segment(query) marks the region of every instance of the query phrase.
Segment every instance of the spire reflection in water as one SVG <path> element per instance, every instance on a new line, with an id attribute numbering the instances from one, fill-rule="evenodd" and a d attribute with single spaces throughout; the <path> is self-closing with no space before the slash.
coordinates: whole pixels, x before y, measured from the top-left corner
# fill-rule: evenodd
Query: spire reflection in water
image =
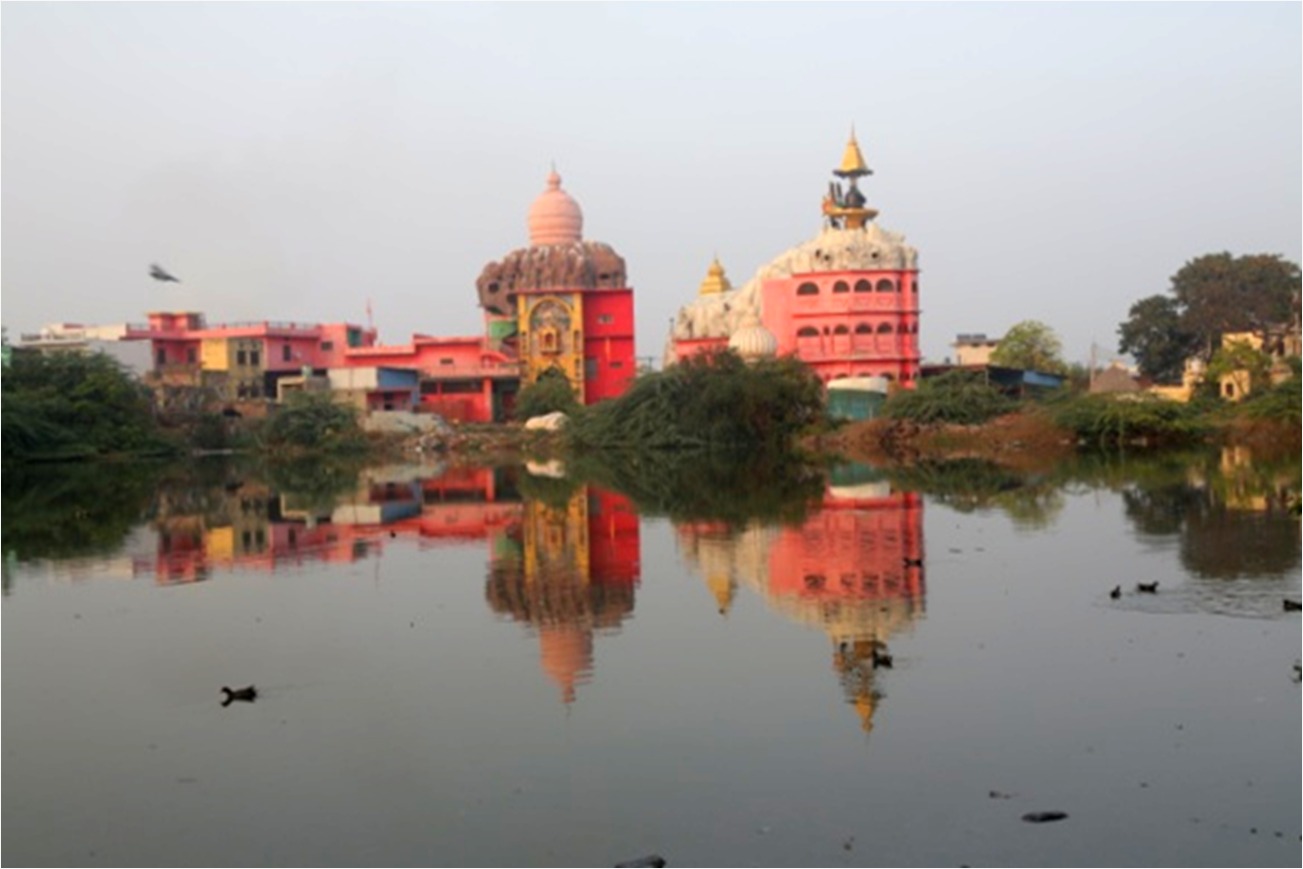
<path id="1" fill-rule="evenodd" d="M 747 586 L 777 612 L 798 623 L 823 630 L 831 640 L 833 665 L 848 704 L 854 707 L 866 733 L 872 729 L 876 709 L 884 693 L 878 684 L 878 671 L 886 667 L 888 640 L 906 631 L 924 609 L 925 586 L 923 565 L 922 502 L 916 493 L 895 491 L 877 471 L 864 465 L 843 465 L 832 471 L 821 505 L 799 524 L 786 527 L 751 522 L 739 527 L 707 522 L 683 523 L 677 526 L 678 542 L 688 564 L 701 574 L 722 616 L 728 615 L 740 586 Z"/>

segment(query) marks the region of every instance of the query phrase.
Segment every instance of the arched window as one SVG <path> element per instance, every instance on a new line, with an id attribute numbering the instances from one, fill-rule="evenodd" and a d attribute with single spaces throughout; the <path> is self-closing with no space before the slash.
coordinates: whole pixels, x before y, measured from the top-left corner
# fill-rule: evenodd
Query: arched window
<path id="1" fill-rule="evenodd" d="M 819 292 L 817 285 L 811 282 L 804 282 L 798 286 L 796 293 L 798 295 L 817 295 Z"/>
<path id="2" fill-rule="evenodd" d="M 797 338 L 803 338 L 818 337 L 818 330 L 813 327 L 803 327 L 797 331 Z"/>
<path id="3" fill-rule="evenodd" d="M 890 333 L 893 331 L 890 323 L 880 323 L 876 330 L 879 334 Z"/>
<path id="4" fill-rule="evenodd" d="M 844 324 L 840 324 L 835 327 L 833 331 L 833 335 L 844 335 L 849 334 L 849 327 Z"/>
<path id="5" fill-rule="evenodd" d="M 896 292 L 896 285 L 892 280 L 884 278 L 878 281 L 876 287 L 877 292 Z"/>
<path id="6" fill-rule="evenodd" d="M 873 330 L 872 326 L 868 323 L 859 323 L 855 329 L 855 334 L 872 334 Z"/>
<path id="7" fill-rule="evenodd" d="M 918 323 L 916 322 L 911 325 L 911 330 L 912 334 L 918 334 Z"/>
<path id="8" fill-rule="evenodd" d="M 854 287 L 854 292 L 859 293 L 872 291 L 872 285 L 868 280 L 862 279 L 857 281 Z"/>
<path id="9" fill-rule="evenodd" d="M 845 293 L 850 291 L 849 285 L 844 281 L 839 280 L 834 284 L 833 291 L 835 293 Z"/>

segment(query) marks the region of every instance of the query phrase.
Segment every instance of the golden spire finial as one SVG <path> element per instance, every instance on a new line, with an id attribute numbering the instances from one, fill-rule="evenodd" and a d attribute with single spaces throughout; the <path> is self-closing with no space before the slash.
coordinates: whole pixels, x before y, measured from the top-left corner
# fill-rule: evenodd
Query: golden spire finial
<path id="1" fill-rule="evenodd" d="M 731 284 L 727 278 L 723 267 L 716 255 L 708 268 L 707 275 L 699 285 L 699 295 L 711 295 L 731 291 Z"/>
<path id="2" fill-rule="evenodd" d="M 854 177 L 871 174 L 865 162 L 859 147 L 853 124 L 852 126 L 849 140 L 846 146 L 840 166 L 834 173 L 841 177 Z"/>

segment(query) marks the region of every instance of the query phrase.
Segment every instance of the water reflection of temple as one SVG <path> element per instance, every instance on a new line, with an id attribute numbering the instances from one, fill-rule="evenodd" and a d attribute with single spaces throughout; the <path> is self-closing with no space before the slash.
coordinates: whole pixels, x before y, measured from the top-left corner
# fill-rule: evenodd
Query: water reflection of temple
<path id="1" fill-rule="evenodd" d="M 895 492 L 869 469 L 853 465 L 835 471 L 820 508 L 799 525 L 787 528 L 754 524 L 734 530 L 710 523 L 689 523 L 677 527 L 681 550 L 702 574 L 722 616 L 728 614 L 739 586 L 749 586 L 774 610 L 795 621 L 825 631 L 831 642 L 833 664 L 848 703 L 855 707 L 864 731 L 870 731 L 881 692 L 875 684 L 878 674 L 874 653 L 881 663 L 889 639 L 907 628 L 923 610 L 925 593 L 922 528 L 922 502 L 916 493 Z"/>
<path id="2" fill-rule="evenodd" d="M 640 573 L 639 518 L 625 497 L 580 486 L 563 501 L 526 501 L 519 523 L 508 531 L 495 548 L 485 594 L 493 611 L 529 625 L 538 636 L 542 668 L 559 687 L 563 701 L 568 704 L 576 700 L 577 686 L 591 679 L 594 660 L 594 636 L 597 631 L 617 629 L 633 610 L 635 589 Z"/>

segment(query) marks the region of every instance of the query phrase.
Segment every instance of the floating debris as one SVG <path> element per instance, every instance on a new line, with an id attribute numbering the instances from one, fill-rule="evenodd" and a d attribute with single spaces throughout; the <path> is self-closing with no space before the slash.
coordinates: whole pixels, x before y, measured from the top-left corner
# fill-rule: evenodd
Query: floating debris
<path id="1" fill-rule="evenodd" d="M 1029 823 L 1046 823 L 1055 822 L 1068 818 L 1068 813 L 1060 811 L 1042 811 L 1026 813 L 1022 816 L 1022 820 Z"/>
<path id="2" fill-rule="evenodd" d="M 653 853 L 645 856 L 628 861 L 614 864 L 617 867 L 665 867 L 667 864 L 666 860 L 658 854 Z"/>

